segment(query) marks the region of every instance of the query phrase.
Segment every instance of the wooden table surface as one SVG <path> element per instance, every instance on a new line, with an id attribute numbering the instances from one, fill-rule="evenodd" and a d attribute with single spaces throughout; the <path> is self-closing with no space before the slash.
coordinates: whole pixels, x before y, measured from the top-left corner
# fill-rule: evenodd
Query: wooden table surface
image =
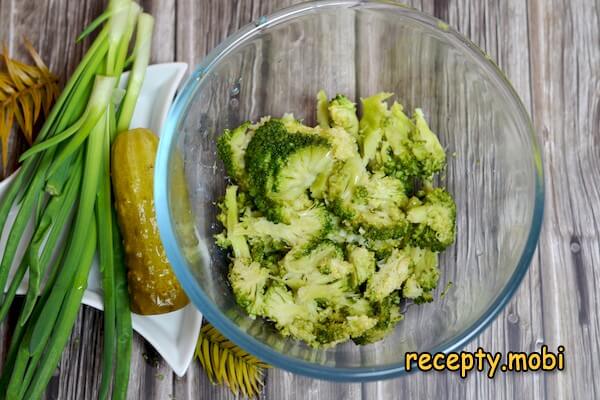
<path id="1" fill-rule="evenodd" d="M 546 179 L 546 214 L 539 247 L 529 271 L 516 295 L 492 325 L 467 347 L 473 351 L 479 346 L 490 351 L 533 351 L 546 343 L 552 350 L 563 344 L 566 349 L 566 371 L 549 373 L 500 374 L 493 380 L 475 372 L 463 381 L 456 373 L 419 373 L 404 378 L 374 383 L 339 384 L 310 379 L 278 370 L 268 371 L 262 397 L 266 399 L 422 399 L 451 397 L 457 399 L 526 399 L 539 398 L 600 399 L 600 319 L 596 311 L 600 305 L 600 243 L 598 236 L 600 215 L 600 0 L 411 0 L 411 5 L 446 21 L 488 52 L 510 78 L 533 118 L 543 154 Z M 184 61 L 193 65 L 222 40 L 245 24 L 273 11 L 297 2 L 293 0 L 143 0 L 142 5 L 157 18 L 152 62 Z M 25 58 L 20 38 L 27 36 L 56 73 L 63 79 L 71 73 L 83 54 L 83 47 L 74 45 L 75 36 L 106 6 L 102 0 L 0 0 L 0 39 L 7 44 L 12 55 Z M 94 399 L 99 383 L 102 335 L 101 312 L 84 307 L 81 311 L 70 342 L 47 392 L 47 399 Z M 140 337 L 135 336 L 129 399 L 233 399 L 227 388 L 212 386 L 196 361 L 184 378 L 177 378 L 170 369 Z M 0 327 L 0 358 L 4 356 L 15 315 Z"/>

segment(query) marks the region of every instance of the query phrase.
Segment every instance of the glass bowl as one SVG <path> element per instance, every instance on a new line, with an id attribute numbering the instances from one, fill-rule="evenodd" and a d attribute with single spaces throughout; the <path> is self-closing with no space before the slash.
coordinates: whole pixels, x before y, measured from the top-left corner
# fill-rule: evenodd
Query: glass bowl
<path id="1" fill-rule="evenodd" d="M 345 0 L 308 2 L 262 18 L 244 28 L 213 50 L 191 75 L 172 108 L 161 138 L 155 172 L 155 199 L 159 228 L 166 252 L 188 296 L 212 324 L 228 338 L 266 362 L 289 371 L 323 379 L 362 381 L 395 377 L 405 373 L 404 354 L 409 351 L 448 352 L 462 348 L 496 317 L 517 289 L 526 272 L 538 240 L 543 210 L 543 180 L 541 159 L 528 114 L 509 82 L 488 56 L 446 24 L 420 12 L 390 2 Z M 349 343 L 325 350 L 315 350 L 295 340 L 283 338 L 263 319 L 250 319 L 236 304 L 227 282 L 228 258 L 216 247 L 212 236 L 222 229 L 216 220 L 217 202 L 222 196 L 226 185 L 224 167 L 216 155 L 216 139 L 224 130 L 265 115 L 279 116 L 288 111 L 310 123 L 315 123 L 315 95 L 322 87 L 331 96 L 341 92 L 356 100 L 381 91 L 394 92 L 408 110 L 420 106 L 448 153 L 448 166 L 440 181 L 454 195 L 457 205 L 457 243 L 440 255 L 441 277 L 434 303 L 407 307 L 404 318 L 391 335 L 377 343 L 360 347 Z M 454 283 L 440 296 L 448 281 Z"/>

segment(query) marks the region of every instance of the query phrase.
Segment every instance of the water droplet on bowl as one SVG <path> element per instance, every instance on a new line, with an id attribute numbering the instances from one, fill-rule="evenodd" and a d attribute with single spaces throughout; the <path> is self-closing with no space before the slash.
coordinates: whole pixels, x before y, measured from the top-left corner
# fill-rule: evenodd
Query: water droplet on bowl
<path id="1" fill-rule="evenodd" d="M 255 26 L 259 27 L 260 26 L 266 23 L 268 20 L 266 16 L 260 16 L 255 22 Z"/>
<path id="2" fill-rule="evenodd" d="M 515 313 L 510 313 L 509 315 L 508 313 L 507 319 L 509 323 L 515 324 L 519 322 L 519 318 L 517 314 Z"/>
<path id="3" fill-rule="evenodd" d="M 571 242 L 570 247 L 570 249 L 572 253 L 576 253 L 580 252 L 581 248 L 580 244 L 577 242 Z"/>

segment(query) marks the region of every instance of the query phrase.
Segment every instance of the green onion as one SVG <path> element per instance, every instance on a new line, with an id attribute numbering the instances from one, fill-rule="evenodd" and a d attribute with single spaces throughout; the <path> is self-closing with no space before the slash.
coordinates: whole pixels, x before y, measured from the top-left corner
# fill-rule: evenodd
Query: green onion
<path id="1" fill-rule="evenodd" d="M 117 127 L 118 131 L 124 131 L 128 129 L 135 107 L 145 75 L 145 71 L 149 61 L 151 52 L 151 40 L 154 22 L 153 17 L 148 14 L 143 13 L 139 18 L 136 36 L 136 46 L 134 50 L 134 61 L 131 73 L 129 77 L 126 95 L 121 106 L 120 113 L 118 120 Z"/>
<path id="2" fill-rule="evenodd" d="M 123 250 L 112 203 L 110 180 L 110 143 L 119 130 L 126 129 L 130 123 L 149 59 L 153 21 L 133 0 L 111 0 L 106 11 L 84 30 L 80 38 L 87 36 L 100 25 L 104 25 L 58 99 L 37 137 L 35 145 L 22 156 L 22 167 L 0 205 L 0 232 L 10 232 L 5 252 L 0 262 L 0 285 L 6 285 L 9 268 L 17 262 L 19 266 L 0 305 L 0 318 L 4 318 L 25 275 L 29 271 L 29 285 L 23 309 L 13 335 L 0 381 L 0 398 L 39 399 L 56 366 L 73 326 L 86 285 L 94 251 L 98 248 L 105 304 L 104 363 L 99 398 L 107 398 L 114 374 L 112 398 L 125 400 L 129 376 L 132 330 Z M 120 109 L 115 103 L 117 83 L 124 67 L 130 60 L 134 65 Z M 59 258 L 52 262 L 61 237 L 66 234 L 67 240 Z M 16 259 L 16 250 L 22 242 L 28 245 L 23 259 Z M 132 55 L 128 58 L 127 53 L 137 23 L 136 43 Z M 33 217 L 36 225 L 32 236 L 22 236 Z M 19 208 L 15 220 L 7 224 L 9 212 L 14 206 Z"/>
<path id="3" fill-rule="evenodd" d="M 48 349 L 45 353 L 41 361 L 41 366 L 35 370 L 35 374 L 25 393 L 24 399 L 36 399 L 40 398 L 52 375 L 60 359 L 61 354 L 69 338 L 73 326 L 76 320 L 83 294 L 87 286 L 87 281 L 93 258 L 96 247 L 96 225 L 93 219 L 91 223 L 88 227 L 88 240 L 84 240 L 84 247 L 81 255 L 80 266 L 75 277 L 73 284 L 68 290 L 64 305 L 50 341 L 48 344 Z"/>
<path id="4" fill-rule="evenodd" d="M 116 308 L 115 301 L 114 264 L 112 212 L 112 203 L 110 173 L 110 128 L 109 113 L 106 113 L 103 158 L 101 162 L 102 174 L 96 206 L 96 219 L 99 231 L 98 242 L 98 248 L 104 300 L 104 338 L 103 361 L 103 371 L 98 399 L 107 399 L 115 355 Z"/>

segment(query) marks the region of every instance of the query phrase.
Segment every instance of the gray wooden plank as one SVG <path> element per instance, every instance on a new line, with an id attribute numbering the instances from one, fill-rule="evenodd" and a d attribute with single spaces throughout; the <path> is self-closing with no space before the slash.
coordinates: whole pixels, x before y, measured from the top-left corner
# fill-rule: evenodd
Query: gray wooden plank
<path id="1" fill-rule="evenodd" d="M 151 63 L 172 62 L 175 58 L 176 25 L 175 18 L 176 0 L 143 0 L 138 2 L 143 8 L 145 12 L 149 13 L 155 18 L 153 37 Z"/>
<path id="2" fill-rule="evenodd" d="M 544 270 L 541 281 L 543 300 L 545 338 L 547 342 L 564 345 L 567 353 L 567 370 L 546 379 L 546 392 L 557 398 L 598 398 L 600 394 L 600 382 L 598 378 L 600 338 L 599 301 L 600 277 L 597 270 L 600 260 L 599 221 L 598 206 L 600 199 L 598 152 L 600 134 L 598 121 L 600 117 L 598 64 L 600 57 L 599 3 L 583 1 L 540 1 L 531 4 L 529 11 L 532 55 L 532 95 L 535 124 L 542 141 L 542 149 L 545 163 L 547 207 L 540 247 L 540 263 Z"/>

